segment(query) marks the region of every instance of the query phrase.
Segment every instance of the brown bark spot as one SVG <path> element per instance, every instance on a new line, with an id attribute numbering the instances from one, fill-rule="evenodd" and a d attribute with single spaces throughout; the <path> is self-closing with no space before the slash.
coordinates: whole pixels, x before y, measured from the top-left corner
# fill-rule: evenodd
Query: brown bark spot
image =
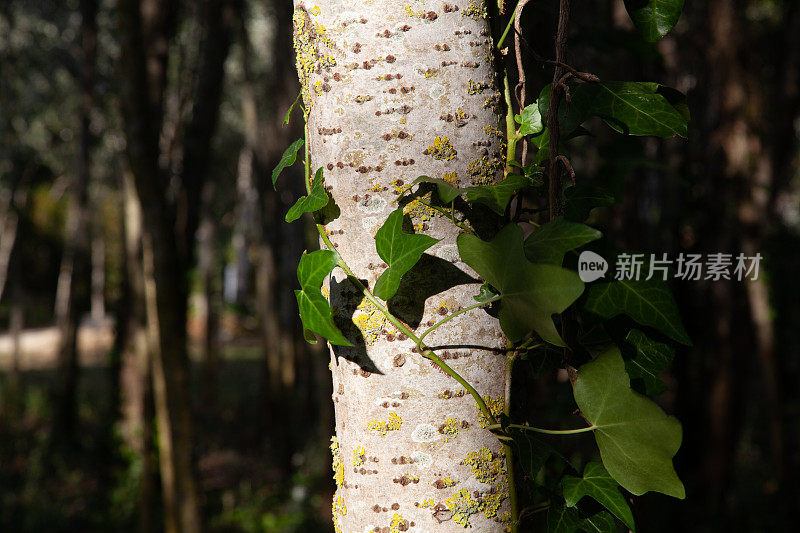
<path id="1" fill-rule="evenodd" d="M 395 367 L 402 367 L 405 363 L 405 356 L 402 354 L 398 354 L 393 358 L 393 363 Z"/>

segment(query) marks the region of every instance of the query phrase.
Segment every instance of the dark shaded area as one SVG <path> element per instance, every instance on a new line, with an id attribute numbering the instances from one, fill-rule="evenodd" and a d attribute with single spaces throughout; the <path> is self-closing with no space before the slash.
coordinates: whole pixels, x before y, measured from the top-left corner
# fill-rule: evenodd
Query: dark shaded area
<path id="1" fill-rule="evenodd" d="M 305 189 L 297 169 L 286 169 L 275 192 L 269 176 L 285 147 L 302 136 L 300 114 L 281 124 L 298 91 L 291 49 L 291 2 L 283 0 L 6 0 L 0 4 L 0 531 L 162 531 L 166 513 L 161 429 L 165 420 L 180 428 L 175 465 L 185 487 L 196 487 L 198 515 L 208 532 L 283 532 L 330 531 L 331 482 L 329 443 L 333 422 L 327 348 L 304 343 L 292 290 L 296 285 L 295 266 L 302 251 L 318 246 L 310 221 L 284 224 L 283 215 Z M 621 1 L 574 2 L 565 61 L 604 80 L 656 80 L 685 93 L 692 118 L 688 140 L 619 137 L 597 118 L 562 143 L 576 172 L 576 186 L 603 187 L 616 202 L 612 207 L 570 213 L 601 229 L 608 240 L 589 246 L 605 255 L 621 249 L 658 253 L 761 253 L 760 283 L 700 280 L 672 283 L 693 347 L 679 347 L 657 402 L 683 422 L 684 440 L 675 465 L 688 490 L 684 502 L 651 493 L 633 501 L 640 532 L 792 531 L 800 496 L 793 483 L 800 474 L 800 180 L 798 157 L 800 114 L 800 3 L 796 0 L 712 0 L 688 3 L 675 31 L 658 43 L 645 43 L 632 26 Z M 578 427 L 563 350 L 517 364 L 514 415 L 545 427 Z M 406 323 L 419 327 L 425 300 L 456 285 L 478 283 L 447 261 L 424 254 L 387 305 Z M 553 71 L 535 58 L 552 56 L 556 2 L 528 2 L 523 15 L 527 105 L 551 79 Z M 338 308 L 337 323 L 357 347 L 334 349 L 334 353 L 377 373 L 352 318 L 362 299 L 349 282 L 333 282 L 331 295 L 349 303 Z M 587 319 L 564 334 L 585 347 L 566 356 L 574 366 L 591 359 L 596 344 L 622 339 L 634 323 L 621 315 L 599 330 Z M 542 437 L 570 460 L 554 458 L 547 467 L 559 472 L 597 458 L 591 436 L 572 438 Z M 499 228 L 482 222 L 488 209 L 456 200 L 456 207 L 484 239 Z M 524 207 L 538 213 L 548 210 L 541 193 L 529 193 Z M 153 308 L 161 319 L 159 342 L 147 343 Z M 505 60 L 515 86 L 513 46 Z M 158 361 L 167 367 L 165 385 L 158 381 Z M 159 397 L 169 405 L 159 420 Z M 674 102 L 677 94 L 663 88 L 660 92 Z"/>

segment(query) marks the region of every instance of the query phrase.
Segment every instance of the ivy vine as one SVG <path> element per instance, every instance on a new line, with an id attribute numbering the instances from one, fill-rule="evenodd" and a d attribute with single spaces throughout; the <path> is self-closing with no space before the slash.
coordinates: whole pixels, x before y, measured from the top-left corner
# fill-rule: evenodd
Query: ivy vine
<path id="1" fill-rule="evenodd" d="M 441 179 L 421 176 L 403 191 L 401 198 L 436 191 L 427 205 L 441 212 L 461 230 L 457 242 L 460 258 L 487 282 L 476 289 L 475 304 L 454 312 L 419 334 L 389 311 L 385 302 L 395 294 L 402 278 L 437 239 L 404 231 L 402 208 L 392 212 L 375 235 L 377 253 L 388 266 L 372 290 L 356 277 L 331 243 L 324 225 L 339 214 L 324 186 L 323 168 L 311 173 L 308 134 L 288 147 L 272 175 L 273 185 L 283 170 L 295 163 L 304 144 L 306 193 L 286 214 L 287 223 L 313 212 L 325 249 L 304 254 L 297 269 L 300 289 L 295 291 L 306 338 L 313 342 L 315 333 L 333 344 L 351 345 L 331 318 L 331 307 L 321 291 L 322 280 L 338 267 L 387 320 L 416 344 L 419 353 L 440 367 L 470 393 L 503 446 L 507 456 L 514 532 L 534 514 L 547 511 L 546 526 L 548 532 L 615 532 L 617 521 L 635 532 L 633 514 L 619 486 L 634 496 L 653 491 L 684 499 L 684 488 L 671 463 L 683 439 L 680 424 L 647 396 L 663 393 L 665 386 L 658 376 L 671 362 L 675 352 L 670 343 L 690 344 L 671 293 L 662 281 L 598 281 L 584 284 L 565 258 L 603 237 L 601 232 L 585 223 L 592 209 L 613 205 L 615 194 L 576 180 L 565 145 L 570 138 L 587 133 L 584 123 L 596 116 L 621 135 L 687 137 L 688 109 L 683 96 L 674 90 L 652 82 L 601 81 L 591 74 L 578 72 L 562 62 L 570 2 L 561 0 L 555 60 L 541 60 L 555 68 L 554 83 L 543 88 L 534 102 L 515 113 L 507 73 L 504 78 L 508 151 L 504 179 L 498 183 L 460 189 Z M 513 421 L 507 412 L 499 417 L 492 413 L 477 390 L 425 344 L 425 337 L 458 315 L 491 305 L 496 306 L 500 325 L 510 343 L 507 353 L 507 380 L 520 358 L 542 368 L 559 365 L 569 371 L 576 405 L 588 425 L 573 429 L 545 429 Z M 678 20 L 684 0 L 625 0 L 632 21 L 647 40 L 654 41 L 666 35 Z M 538 435 L 576 435 L 593 433 L 602 462 L 589 462 L 579 471 Z M 475 234 L 465 213 L 476 204 L 488 209 L 503 227 L 488 242 Z M 500 50 L 512 31 L 519 42 L 519 15 L 527 0 L 519 1 L 496 45 Z M 522 195 L 549 196 L 549 212 L 509 208 L 522 205 Z M 626 315 L 640 326 L 610 335 L 603 324 L 619 315 Z M 599 355 L 575 369 L 569 354 L 577 347 Z M 519 161 L 515 148 L 525 142 L 529 164 Z M 561 183 L 564 172 L 576 183 L 565 190 Z M 583 334 L 564 337 L 572 322 Z M 526 501 L 518 497 L 517 485 L 527 484 Z M 534 229 L 523 239 L 522 222 Z M 308 118 L 299 98 L 286 117 L 298 106 Z M 514 475 L 519 466 L 524 476 Z"/>

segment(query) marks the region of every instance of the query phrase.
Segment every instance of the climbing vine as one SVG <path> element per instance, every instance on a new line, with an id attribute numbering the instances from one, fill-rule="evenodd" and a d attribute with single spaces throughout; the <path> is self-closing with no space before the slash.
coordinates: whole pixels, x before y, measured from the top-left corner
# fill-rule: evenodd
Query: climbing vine
<path id="1" fill-rule="evenodd" d="M 592 209 L 614 204 L 615 195 L 581 180 L 570 163 L 569 140 L 589 133 L 584 124 L 596 116 L 621 135 L 687 137 L 688 110 L 678 91 L 650 82 L 603 81 L 564 62 L 570 10 L 569 0 L 559 0 L 554 55 L 551 61 L 531 52 L 536 60 L 553 68 L 552 83 L 542 88 L 534 102 L 526 105 L 526 78 L 522 63 L 524 36 L 520 15 L 529 0 L 518 1 L 495 45 L 502 57 L 513 35 L 518 83 L 512 91 L 509 73 L 501 70 L 506 116 L 504 178 L 498 182 L 476 180 L 477 185 L 459 189 L 457 180 L 421 176 L 410 184 L 395 183 L 399 207 L 390 214 L 375 235 L 375 248 L 386 267 L 372 288 L 358 278 L 335 248 L 325 227 L 340 212 L 324 184 L 324 168 L 311 169 L 308 132 L 288 148 L 272 175 L 274 185 L 282 170 L 295 163 L 303 147 L 306 193 L 285 215 L 288 223 L 312 212 L 324 248 L 302 255 L 297 271 L 300 288 L 295 291 L 306 338 L 313 343 L 317 334 L 336 346 L 352 344 L 339 328 L 322 287 L 325 278 L 338 266 L 379 316 L 416 345 L 416 352 L 448 374 L 473 398 L 481 414 L 481 424 L 496 435 L 504 449 L 513 532 L 545 511 L 547 531 L 617 531 L 617 521 L 635 531 L 633 514 L 619 487 L 636 496 L 651 490 L 682 499 L 686 494 L 671 462 L 681 443 L 681 425 L 647 396 L 663 393 L 665 386 L 657 375 L 669 365 L 675 353 L 671 343 L 690 344 L 673 299 L 663 280 L 582 280 L 577 273 L 579 251 L 601 247 L 603 233 L 587 224 Z M 508 342 L 506 350 L 506 381 L 510 383 L 516 362 L 524 359 L 540 369 L 565 368 L 572 384 L 574 400 L 586 425 L 570 429 L 539 428 L 519 420 L 520 414 L 511 406 L 510 385 L 504 399 L 483 398 L 472 384 L 451 367 L 425 338 L 451 320 L 479 308 L 496 316 Z M 438 239 L 408 231 L 404 209 L 412 206 L 438 213 L 458 228 L 458 257 L 484 280 L 474 295 L 475 303 L 449 314 L 420 332 L 391 312 L 386 302 L 396 294 L 403 278 Z M 675 26 L 683 1 L 625 1 L 633 22 L 648 41 L 660 39 Z M 592 432 L 601 458 L 577 468 L 539 435 L 568 436 Z M 456 522 L 468 525 L 469 494 L 463 488 L 447 501 Z M 437 136 L 425 154 L 443 161 L 456 156 L 449 138 Z M 466 463 L 487 463 L 498 477 L 503 465 L 485 448 Z M 478 176 L 493 176 L 499 167 L 489 160 L 475 162 Z M 493 235 L 474 230 L 477 218 L 495 217 Z M 617 315 L 626 315 L 638 327 L 606 327 Z M 371 428 L 385 435 L 401 421 L 390 419 Z M 297 106 L 307 120 L 310 99 L 296 100 L 286 119 Z M 444 435 L 457 431 L 456 419 L 444 423 Z M 503 498 L 499 496 L 481 504 L 497 510 Z M 298 47 L 298 65 L 308 64 L 307 51 Z M 449 120 L 464 120 L 457 111 Z M 363 463 L 363 451 L 353 461 Z M 301 15 L 296 22 L 308 24 Z"/>

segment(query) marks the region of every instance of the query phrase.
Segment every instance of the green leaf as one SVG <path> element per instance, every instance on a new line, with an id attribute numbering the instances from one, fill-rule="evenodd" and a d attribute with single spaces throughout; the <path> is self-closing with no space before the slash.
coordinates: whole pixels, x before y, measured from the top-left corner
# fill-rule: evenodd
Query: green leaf
<path id="1" fill-rule="evenodd" d="M 578 512 L 576 509 L 568 508 L 561 505 L 551 505 L 548 510 L 546 523 L 547 533 L 574 533 L 582 530 L 582 521 Z"/>
<path id="2" fill-rule="evenodd" d="M 687 121 L 681 110 L 675 108 L 660 90 L 661 85 L 651 82 L 634 82 L 611 81 L 596 83 L 570 84 L 571 101 L 568 107 L 563 99 L 559 108 L 559 119 L 564 135 L 570 133 L 591 116 L 603 117 L 607 124 L 617 131 L 624 134 L 654 136 L 665 138 L 676 136 L 687 137 L 688 133 Z M 549 88 L 545 88 L 540 95 L 540 108 L 545 109 L 549 104 Z"/>
<path id="3" fill-rule="evenodd" d="M 544 128 L 541 114 L 538 106 L 538 102 L 534 102 L 523 109 L 522 113 L 514 116 L 514 120 L 520 125 L 519 134 L 523 136 L 540 133 Z"/>
<path id="4" fill-rule="evenodd" d="M 476 301 L 481 303 L 486 302 L 494 298 L 498 295 L 491 287 L 488 283 L 483 283 L 485 284 L 481 285 L 479 294 L 473 297 Z"/>
<path id="5" fill-rule="evenodd" d="M 493 185 L 475 186 L 467 188 L 466 193 L 466 201 L 473 203 L 479 203 L 487 206 L 498 215 L 503 215 L 510 200 L 518 191 L 530 185 L 530 181 L 526 177 L 516 174 L 509 174 L 505 179 Z"/>
<path id="6" fill-rule="evenodd" d="M 614 196 L 609 192 L 602 189 L 585 184 L 580 184 L 567 188 L 564 193 L 565 197 L 565 217 L 570 220 L 577 221 L 583 221 L 587 219 L 592 209 L 599 207 L 607 207 L 613 205 L 615 201 Z"/>
<path id="7" fill-rule="evenodd" d="M 382 260 L 389 265 L 377 280 L 373 293 L 380 298 L 387 300 L 393 296 L 399 287 L 402 276 L 418 262 L 425 250 L 434 245 L 438 240 L 426 235 L 416 235 L 403 232 L 402 228 L 404 215 L 401 208 L 392 212 L 376 234 L 375 238 L 377 251 Z"/>
<path id="8" fill-rule="evenodd" d="M 591 533 L 617 533 L 617 527 L 613 517 L 608 512 L 602 511 L 582 520 L 581 528 L 584 532 Z"/>
<path id="9" fill-rule="evenodd" d="M 646 41 L 655 42 L 667 35 L 678 21 L 684 4 L 684 0 L 625 0 L 624 4 L 631 18 Z"/>
<path id="10" fill-rule="evenodd" d="M 552 315 L 562 312 L 583 293 L 583 285 L 576 273 L 554 265 L 534 265 L 524 257 L 522 231 L 516 224 L 510 224 L 501 230 L 492 241 L 486 242 L 473 235 L 467 234 L 458 235 L 457 243 L 461 259 L 501 293 L 499 317 L 501 327 L 511 342 L 518 342 L 533 329 L 544 341 L 560 346 L 565 346 L 552 321 Z"/>
<path id="11" fill-rule="evenodd" d="M 602 232 L 583 224 L 568 221 L 558 216 L 553 220 L 537 228 L 526 238 L 524 247 L 526 256 L 531 262 L 560 265 L 562 264 L 565 253 L 602 237 Z"/>
<path id="12" fill-rule="evenodd" d="M 549 458 L 556 453 L 552 446 L 542 440 L 536 438 L 531 436 L 526 432 L 521 431 L 514 434 L 514 441 L 518 449 L 518 458 L 523 471 L 529 480 L 535 480 Z"/>
<path id="13" fill-rule="evenodd" d="M 665 384 L 659 377 L 659 373 L 670 365 L 674 357 L 674 349 L 666 344 L 654 341 L 645 335 L 642 331 L 634 329 L 629 332 L 625 339 L 627 343 L 635 349 L 635 357 L 625 360 L 626 372 L 632 380 L 641 379 L 644 385 L 644 392 L 649 395 L 661 394 L 665 389 Z"/>
<path id="14" fill-rule="evenodd" d="M 321 294 L 321 286 L 324 280 L 336 266 L 338 259 L 338 253 L 327 250 L 319 250 L 309 253 L 304 252 L 298 265 L 297 274 L 301 289 L 295 290 L 295 294 L 300 312 L 300 316 L 304 327 L 304 335 L 307 340 L 310 336 L 308 332 L 314 332 L 324 337 L 332 344 L 347 346 L 352 346 L 332 320 L 331 309 L 327 299 Z"/>
<path id="15" fill-rule="evenodd" d="M 585 496 L 591 497 L 610 511 L 632 530 L 635 530 L 633 515 L 624 497 L 618 489 L 618 484 L 608 473 L 601 462 L 590 462 L 585 467 L 582 478 L 566 476 L 562 479 L 563 493 L 567 506 L 576 507 L 579 500 Z"/>
<path id="16" fill-rule="evenodd" d="M 691 341 L 682 324 L 676 304 L 665 282 L 661 280 L 621 280 L 594 284 L 590 287 L 585 305 L 585 309 L 607 319 L 614 317 L 620 314 L 625 314 L 640 324 L 655 328 L 676 341 L 686 345 L 691 345 Z"/>
<path id="17" fill-rule="evenodd" d="M 412 184 L 425 183 L 431 183 L 436 185 L 438 195 L 442 202 L 449 204 L 457 197 L 464 192 L 463 190 L 458 188 L 441 178 L 431 178 L 427 176 L 419 176 Z"/>
<path id="18" fill-rule="evenodd" d="M 301 217 L 303 213 L 317 211 L 327 206 L 330 200 L 328 193 L 324 188 L 324 183 L 322 167 L 320 167 L 316 173 L 311 186 L 311 189 L 307 196 L 303 196 L 290 208 L 285 217 L 285 221 L 290 223 Z"/>
<path id="19" fill-rule="evenodd" d="M 577 509 L 576 509 L 557 504 L 549 506 L 547 518 L 547 533 L 573 533 L 577 532 L 598 533 L 617 533 L 616 524 L 612 516 L 606 512 L 600 512 L 590 517 L 583 519 Z"/>
<path id="20" fill-rule="evenodd" d="M 586 420 L 596 428 L 594 432 L 604 466 L 612 477 L 627 490 L 638 496 L 652 490 L 683 499 L 685 495 L 685 490 L 672 465 L 672 458 L 680 447 L 682 435 L 680 423 L 673 417 L 666 415 L 654 402 L 632 390 L 619 348 L 613 347 L 579 369 L 573 392 L 577 404 Z"/>
<path id="21" fill-rule="evenodd" d="M 289 108 L 286 114 L 283 122 L 283 126 L 287 126 L 289 123 L 291 115 L 302 96 L 302 92 L 299 92 L 296 98 Z"/>
<path id="22" fill-rule="evenodd" d="M 304 139 L 299 139 L 294 142 L 284 151 L 278 164 L 272 172 L 272 183 L 274 188 L 279 176 L 284 169 L 294 164 L 296 160 L 298 151 L 304 144 Z"/>

